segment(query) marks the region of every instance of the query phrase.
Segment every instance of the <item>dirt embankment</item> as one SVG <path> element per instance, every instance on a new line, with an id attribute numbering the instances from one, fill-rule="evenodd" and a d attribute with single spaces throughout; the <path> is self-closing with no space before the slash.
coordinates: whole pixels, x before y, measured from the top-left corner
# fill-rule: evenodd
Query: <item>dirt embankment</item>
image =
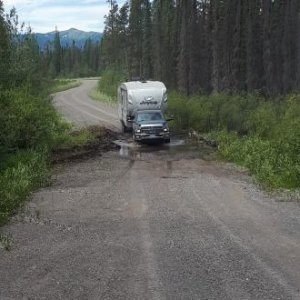
<path id="1" fill-rule="evenodd" d="M 72 160 L 79 159 L 88 158 L 94 156 L 99 156 L 106 151 L 113 150 L 117 146 L 112 142 L 118 138 L 119 134 L 109 129 L 95 125 L 92 125 L 84 129 L 84 130 L 88 132 L 91 136 L 89 141 L 83 144 L 69 147 L 62 148 L 58 148 L 52 152 L 51 162 L 55 164 Z M 71 133 L 71 135 L 76 137 L 80 134 L 80 130 L 76 130 Z"/>

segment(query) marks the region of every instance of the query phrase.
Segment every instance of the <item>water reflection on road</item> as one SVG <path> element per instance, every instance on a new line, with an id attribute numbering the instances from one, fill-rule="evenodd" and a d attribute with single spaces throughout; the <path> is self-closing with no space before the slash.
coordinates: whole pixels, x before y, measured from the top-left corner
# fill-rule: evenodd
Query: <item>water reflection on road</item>
<path id="1" fill-rule="evenodd" d="M 200 158 L 202 159 L 209 160 L 215 157 L 215 150 L 211 147 L 201 142 L 189 139 L 182 136 L 176 136 L 172 137 L 170 143 L 162 143 L 140 144 L 135 142 L 129 137 L 125 136 L 120 139 L 113 141 L 118 146 L 119 150 L 118 154 L 122 157 L 137 160 L 146 160 L 157 159 L 166 160 L 173 159 L 171 160 L 188 159 Z"/>

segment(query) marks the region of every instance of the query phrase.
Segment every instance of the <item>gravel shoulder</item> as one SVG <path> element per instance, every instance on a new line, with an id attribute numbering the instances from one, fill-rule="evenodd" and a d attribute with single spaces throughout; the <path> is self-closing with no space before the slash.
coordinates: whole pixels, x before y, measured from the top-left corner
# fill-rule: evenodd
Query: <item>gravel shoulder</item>
<path id="1" fill-rule="evenodd" d="M 13 242 L 11 251 L 0 250 L 0 299 L 285 299 L 300 299 L 300 203 L 279 202 L 269 197 L 250 183 L 246 174 L 227 165 L 194 157 L 184 152 L 174 155 L 168 149 L 143 153 L 137 148 L 134 155 L 123 155 L 118 151 L 111 151 L 88 158 L 57 165 L 52 185 L 35 193 L 31 202 L 2 229 L 3 233 L 12 237 Z M 108 118 L 107 126 L 117 126 L 114 118 L 109 119 L 109 114 L 113 114 L 111 109 L 100 103 L 99 111 L 89 109 L 81 96 L 95 83 L 89 82 L 77 90 L 66 91 L 62 99 L 59 92 L 55 98 L 58 107 L 80 126 L 97 120 L 89 120 L 86 110 L 97 117 L 101 109 L 106 112 L 98 118 Z M 69 107 L 75 98 L 77 102 L 75 110 Z"/>

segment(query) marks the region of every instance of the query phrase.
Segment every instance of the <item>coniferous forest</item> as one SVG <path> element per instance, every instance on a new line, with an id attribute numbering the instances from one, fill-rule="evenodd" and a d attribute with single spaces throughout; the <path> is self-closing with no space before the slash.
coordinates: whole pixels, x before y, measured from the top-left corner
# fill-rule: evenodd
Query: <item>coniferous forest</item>
<path id="1" fill-rule="evenodd" d="M 74 40 L 71 45 L 62 46 L 60 40 L 60 33 L 56 29 L 55 37 L 53 43 L 46 45 L 44 49 L 40 49 L 40 57 L 41 65 L 44 76 L 49 76 L 54 78 L 59 76 L 62 77 L 75 77 L 94 76 L 99 75 L 100 69 L 100 42 L 95 42 L 90 39 L 87 39 L 82 49 L 76 45 Z"/>
<path id="2" fill-rule="evenodd" d="M 110 12 L 106 19 L 106 24 L 102 45 L 101 58 L 103 67 L 112 67 L 121 68 L 131 77 L 140 76 L 146 78 L 153 78 L 161 80 L 166 83 L 169 88 L 176 88 L 190 95 L 200 91 L 245 91 L 250 92 L 257 91 L 263 95 L 270 96 L 297 90 L 300 86 L 300 2 L 296 0 L 156 0 L 132 0 L 119 8 L 117 1 L 112 0 Z"/>

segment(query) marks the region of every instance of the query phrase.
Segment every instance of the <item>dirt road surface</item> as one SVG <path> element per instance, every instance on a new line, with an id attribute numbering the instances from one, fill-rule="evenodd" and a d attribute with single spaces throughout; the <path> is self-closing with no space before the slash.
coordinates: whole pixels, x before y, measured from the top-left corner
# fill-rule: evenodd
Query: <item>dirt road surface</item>
<path id="1" fill-rule="evenodd" d="M 77 88 L 68 90 L 63 92 L 57 93 L 54 98 L 54 103 L 67 119 L 69 119 L 75 126 L 80 127 L 84 127 L 90 125 L 99 125 L 99 123 L 105 124 L 106 127 L 113 130 L 120 130 L 121 128 L 120 124 L 118 120 L 117 111 L 116 106 L 111 105 L 97 101 L 93 101 L 89 96 L 88 98 L 88 94 L 97 84 L 97 79 L 87 79 L 83 80 L 83 84 Z"/>
<path id="2" fill-rule="evenodd" d="M 13 242 L 11 251 L 0 250 L 0 299 L 286 299 L 300 299 L 300 205 L 292 202 L 279 202 L 269 197 L 255 187 L 243 171 L 238 171 L 230 165 L 219 163 L 202 154 L 207 150 L 204 146 L 198 150 L 185 139 L 173 137 L 170 146 L 140 147 L 131 142 L 129 137 L 124 136 L 118 143 L 121 148 L 84 160 L 80 160 L 57 167 L 51 186 L 35 193 L 23 212 L 13 218 L 10 224 L 2 228 L 2 233 L 11 236 Z M 91 122 L 108 122 L 107 126 L 115 126 L 116 117 L 108 118 L 114 113 L 112 108 L 89 100 L 85 94 L 94 82 L 86 81 L 81 87 L 58 94 L 55 99 L 66 116 L 82 125 Z"/>

